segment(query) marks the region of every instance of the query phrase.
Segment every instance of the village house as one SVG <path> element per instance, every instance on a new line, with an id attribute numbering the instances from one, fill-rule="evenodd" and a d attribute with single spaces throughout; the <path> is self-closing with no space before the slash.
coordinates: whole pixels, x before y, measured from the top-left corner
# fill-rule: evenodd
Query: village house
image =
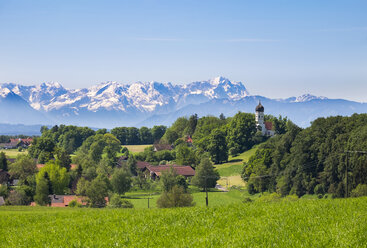
<path id="1" fill-rule="evenodd" d="M 15 149 L 19 147 L 26 148 L 30 146 L 33 140 L 32 138 L 21 139 L 19 138 L 17 139 L 9 139 L 11 140 L 7 143 L 0 143 L 0 148 L 5 149 Z"/>
<path id="2" fill-rule="evenodd" d="M 160 165 L 158 166 L 151 166 L 145 167 L 144 173 L 145 173 L 147 177 L 149 176 L 152 180 L 156 180 L 157 179 L 161 176 L 163 171 L 167 171 L 171 169 L 169 168 L 173 168 L 177 174 L 177 175 L 181 175 L 185 177 L 186 178 L 190 178 L 194 176 L 195 174 L 195 170 L 190 166 L 169 165 Z"/>
<path id="3" fill-rule="evenodd" d="M 83 206 L 86 206 L 88 202 L 87 203 L 88 198 L 87 197 L 72 195 L 49 195 L 51 202 L 50 206 L 53 207 L 68 207 L 71 201 L 75 200 Z M 106 203 L 110 202 L 109 201 L 108 197 L 105 197 L 105 198 Z M 29 205 L 34 206 L 36 206 L 36 204 L 37 203 L 33 202 Z"/>
<path id="4" fill-rule="evenodd" d="M 148 167 L 152 166 L 149 162 L 141 161 L 137 161 L 136 166 L 138 170 L 143 171 Z"/>
<path id="5" fill-rule="evenodd" d="M 79 203 L 84 206 L 87 204 L 87 199 L 84 197 L 82 197 L 74 195 L 50 195 L 51 203 L 50 207 L 67 207 L 71 201 L 75 200 Z"/>

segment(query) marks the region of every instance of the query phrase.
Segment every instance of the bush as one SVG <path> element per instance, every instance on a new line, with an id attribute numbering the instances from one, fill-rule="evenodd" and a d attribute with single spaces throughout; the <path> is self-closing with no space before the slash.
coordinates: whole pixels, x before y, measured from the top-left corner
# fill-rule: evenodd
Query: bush
<path id="1" fill-rule="evenodd" d="M 281 195 L 277 193 L 270 193 L 272 194 L 267 193 L 263 193 L 258 199 L 258 201 L 264 202 L 268 202 L 279 201 L 281 200 Z"/>
<path id="2" fill-rule="evenodd" d="M 193 198 L 190 194 L 186 193 L 185 193 L 183 188 L 176 185 L 168 192 L 163 192 L 163 194 L 158 198 L 157 202 L 157 206 L 160 208 L 164 208 L 183 207 L 187 207 L 194 206 L 193 199 Z"/>
<path id="3" fill-rule="evenodd" d="M 8 186 L 5 184 L 0 184 L 0 196 L 4 197 L 5 198 L 8 196 L 9 192 Z"/>
<path id="4" fill-rule="evenodd" d="M 319 195 L 321 194 L 322 196 L 325 192 L 323 185 L 319 184 L 315 186 L 314 191 L 315 194 Z"/>
<path id="5" fill-rule="evenodd" d="M 131 208 L 135 207 L 133 205 L 130 201 L 123 199 L 117 194 L 113 194 L 109 203 L 108 207 L 113 208 Z"/>
<path id="6" fill-rule="evenodd" d="M 253 183 L 254 182 L 248 182 L 247 187 L 248 193 L 252 195 L 256 193 L 257 193 L 255 189 L 255 187 Z"/>
<path id="7" fill-rule="evenodd" d="M 251 198 L 247 197 L 243 199 L 243 203 L 246 203 L 253 202 L 253 200 Z"/>
<path id="8" fill-rule="evenodd" d="M 288 195 L 282 199 L 284 200 L 282 201 L 296 201 L 300 198 L 296 195 Z"/>
<path id="9" fill-rule="evenodd" d="M 15 191 L 11 191 L 8 198 L 7 199 L 7 205 L 28 205 L 30 202 L 28 197 L 25 192 L 26 191 L 20 190 L 13 190 Z"/>
<path id="10" fill-rule="evenodd" d="M 356 197 L 367 196 L 367 185 L 365 184 L 359 184 L 353 191 L 352 189 L 351 195 L 352 197 Z"/>
<path id="11" fill-rule="evenodd" d="M 68 206 L 70 207 L 74 207 L 75 209 L 75 207 L 79 208 L 82 207 L 82 204 L 80 203 L 75 199 L 75 200 L 70 201 Z"/>

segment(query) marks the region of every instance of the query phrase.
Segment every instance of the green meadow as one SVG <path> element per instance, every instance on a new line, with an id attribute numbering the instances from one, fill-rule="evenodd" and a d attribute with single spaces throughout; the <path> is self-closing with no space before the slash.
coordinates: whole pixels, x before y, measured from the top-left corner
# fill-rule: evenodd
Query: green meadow
<path id="1" fill-rule="evenodd" d="M 18 149 L 3 149 L 1 150 L 0 151 L 0 152 L 4 152 L 7 157 L 13 159 L 17 157 L 17 155 L 21 154 L 25 154 L 29 153 L 26 151 L 28 150 L 18 151 Z"/>
<path id="2" fill-rule="evenodd" d="M 0 207 L 0 247 L 366 247 L 367 241 L 367 198 L 355 198 L 353 199 L 330 199 L 266 202 L 240 203 L 214 207 L 200 207 L 168 209 L 93 209 L 83 208 L 79 209 L 69 208 L 27 207 Z"/>
<path id="3" fill-rule="evenodd" d="M 215 167 L 218 171 L 222 177 L 232 176 L 239 175 L 242 173 L 243 165 L 243 163 L 248 161 L 251 156 L 255 154 L 256 151 L 258 146 L 254 146 L 253 148 L 249 150 L 234 157 L 233 156 L 229 156 L 228 161 L 227 163 L 219 164 L 215 165 Z"/>
<path id="4" fill-rule="evenodd" d="M 233 204 L 236 203 L 240 203 L 244 197 L 249 197 L 254 199 L 258 197 L 258 195 L 250 196 L 247 191 L 233 190 L 228 191 L 230 192 L 225 192 L 213 189 L 208 192 L 209 206 L 214 207 Z M 129 192 L 123 197 L 133 203 L 134 207 L 140 209 L 148 208 L 148 197 L 149 199 L 149 208 L 156 208 L 156 201 L 160 196 L 160 192 L 151 192 L 153 193 L 145 192 Z M 196 206 L 202 207 L 206 205 L 205 196 L 206 198 L 206 193 L 200 191 L 196 189 L 190 189 L 191 193 Z"/>

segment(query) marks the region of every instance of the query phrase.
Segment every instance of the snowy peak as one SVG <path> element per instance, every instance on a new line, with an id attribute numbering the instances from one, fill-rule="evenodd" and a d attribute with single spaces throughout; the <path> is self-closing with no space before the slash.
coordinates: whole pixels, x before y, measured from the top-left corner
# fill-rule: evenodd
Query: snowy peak
<path id="1" fill-rule="evenodd" d="M 198 81 L 183 85 L 173 85 L 170 83 L 162 83 L 154 81 L 148 82 L 137 82 L 130 84 L 122 84 L 113 81 L 105 82 L 98 84 L 86 89 L 65 89 L 59 82 L 45 82 L 39 85 L 25 86 L 11 83 L 1 85 L 6 89 L 21 97 L 31 105 L 34 109 L 48 112 L 63 109 L 67 112 L 77 113 L 82 110 L 95 112 L 101 110 L 113 110 L 126 112 L 131 111 L 152 112 L 165 106 L 172 108 L 179 102 L 185 104 L 189 104 L 191 99 L 200 99 L 204 100 L 220 99 L 224 98 L 234 100 L 238 100 L 249 95 L 245 86 L 240 82 L 233 82 L 224 77 L 216 77 L 216 78 L 203 81 Z M 3 91 L 2 95 L 8 94 L 8 92 Z"/>
<path id="2" fill-rule="evenodd" d="M 0 87 L 0 97 L 3 98 L 7 97 L 11 92 L 12 94 L 12 91 L 7 88 L 4 88 Z"/>
<path id="3" fill-rule="evenodd" d="M 318 96 L 320 97 L 313 95 L 309 94 L 306 94 L 299 96 L 295 98 L 292 99 L 295 99 L 291 102 L 308 102 L 314 100 L 324 100 L 329 98 L 327 98 L 322 96 Z"/>
<path id="4" fill-rule="evenodd" d="M 197 95 L 204 95 L 210 99 L 214 99 L 227 98 L 233 100 L 238 100 L 249 95 L 249 93 L 244 85 L 240 82 L 232 82 L 226 78 L 222 77 L 217 77 L 211 80 L 195 82 L 184 86 L 183 88 L 187 90 L 186 94 Z"/>

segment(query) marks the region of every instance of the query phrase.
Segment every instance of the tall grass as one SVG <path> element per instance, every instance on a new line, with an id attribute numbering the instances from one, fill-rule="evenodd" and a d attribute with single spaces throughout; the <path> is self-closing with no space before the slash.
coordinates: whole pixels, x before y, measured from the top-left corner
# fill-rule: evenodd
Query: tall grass
<path id="1" fill-rule="evenodd" d="M 42 207 L 0 207 L 0 247 L 7 247 L 366 247 L 367 241 L 367 197 L 357 199 L 345 199 L 301 200 L 293 202 L 257 202 L 210 208 L 201 207 L 170 209 L 60 209 Z"/>

